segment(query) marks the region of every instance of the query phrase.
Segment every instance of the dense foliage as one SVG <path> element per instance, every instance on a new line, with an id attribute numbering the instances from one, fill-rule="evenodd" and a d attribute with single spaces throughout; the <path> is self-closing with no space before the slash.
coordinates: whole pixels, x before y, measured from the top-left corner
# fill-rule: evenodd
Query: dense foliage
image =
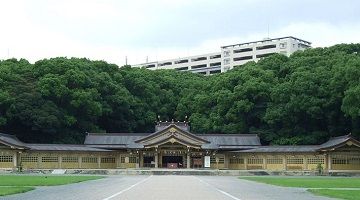
<path id="1" fill-rule="evenodd" d="M 257 63 L 250 62 L 226 73 L 206 77 L 188 72 L 180 72 L 172 70 L 160 70 L 154 71 L 126 66 L 121 67 L 101 61 L 73 58 L 57 58 L 41 60 L 32 65 L 26 60 L 11 59 L 0 61 L 0 128 L 2 132 L 16 134 L 19 138 L 28 142 L 82 143 L 86 132 L 152 132 L 157 115 L 164 120 L 183 120 L 189 115 L 193 133 L 258 133 L 265 144 L 311 144 L 323 142 L 330 136 L 342 135 L 351 132 L 356 135 L 360 133 L 360 44 L 350 44 L 348 45 L 338 45 L 328 48 L 317 48 L 295 53 L 289 58 L 282 55 L 275 55 L 261 60 Z"/>

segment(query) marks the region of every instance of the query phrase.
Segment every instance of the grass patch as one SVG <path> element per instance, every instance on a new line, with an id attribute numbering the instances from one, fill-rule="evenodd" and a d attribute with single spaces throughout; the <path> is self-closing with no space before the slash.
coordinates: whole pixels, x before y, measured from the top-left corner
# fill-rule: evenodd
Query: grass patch
<path id="1" fill-rule="evenodd" d="M 316 195 L 318 195 L 330 197 L 343 199 L 348 200 L 359 200 L 360 198 L 360 190 L 340 190 L 322 189 L 311 189 L 307 191 L 309 191 Z"/>
<path id="2" fill-rule="evenodd" d="M 13 175 L 1 175 L 0 178 L 0 186 L 51 186 L 68 184 L 72 183 L 76 183 L 85 181 L 99 179 L 104 177 L 100 176 L 50 176 L 35 176 Z"/>
<path id="3" fill-rule="evenodd" d="M 22 193 L 35 189 L 34 187 L 0 187 L 0 196 L 10 195 L 13 194 Z"/>
<path id="4" fill-rule="evenodd" d="M 350 178 L 340 177 L 241 177 L 241 179 L 245 179 L 247 180 L 270 184 L 279 186 L 290 187 L 314 188 L 360 188 L 360 178 Z"/>

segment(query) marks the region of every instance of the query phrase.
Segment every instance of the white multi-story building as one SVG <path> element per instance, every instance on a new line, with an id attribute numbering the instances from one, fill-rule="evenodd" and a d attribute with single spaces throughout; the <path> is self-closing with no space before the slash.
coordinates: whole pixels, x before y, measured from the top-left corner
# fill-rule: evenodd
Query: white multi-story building
<path id="1" fill-rule="evenodd" d="M 257 61 L 263 58 L 271 55 L 277 53 L 283 54 L 289 56 L 296 51 L 305 49 L 311 47 L 311 43 L 291 36 L 285 37 L 270 39 L 266 39 L 258 41 L 244 43 L 224 46 L 221 47 L 221 52 L 212 53 L 194 56 L 151 62 L 134 65 L 132 67 L 142 67 L 153 70 L 162 69 L 173 69 L 181 71 L 189 71 L 209 75 L 222 72 L 225 72 L 237 66 L 242 65 L 250 61 Z"/>

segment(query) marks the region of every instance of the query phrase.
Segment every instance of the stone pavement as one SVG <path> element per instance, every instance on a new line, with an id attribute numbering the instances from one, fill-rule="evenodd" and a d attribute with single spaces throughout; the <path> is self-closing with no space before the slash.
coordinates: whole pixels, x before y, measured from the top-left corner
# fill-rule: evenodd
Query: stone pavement
<path id="1" fill-rule="evenodd" d="M 299 188 L 288 188 L 269 185 L 240 179 L 236 177 L 220 176 L 184 176 L 164 175 L 162 176 L 109 176 L 104 179 L 90 181 L 68 185 L 48 187 L 40 187 L 33 191 L 0 198 L 2 200 L 23 200 L 27 199 L 46 200 L 78 200 L 82 199 L 91 200 L 138 200 L 142 199 L 147 200 L 290 200 L 329 200 L 330 198 L 315 196 L 303 189 Z"/>

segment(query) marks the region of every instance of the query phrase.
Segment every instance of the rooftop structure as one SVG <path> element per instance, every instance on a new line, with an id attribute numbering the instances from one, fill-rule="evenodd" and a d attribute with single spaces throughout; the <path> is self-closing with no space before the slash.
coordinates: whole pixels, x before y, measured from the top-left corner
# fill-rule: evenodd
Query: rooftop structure
<path id="1" fill-rule="evenodd" d="M 288 37 L 283 37 L 271 39 L 267 39 L 256 41 L 237 44 L 222 46 L 219 52 L 205 54 L 166 60 L 143 63 L 133 65 L 133 67 L 142 67 L 153 70 L 162 69 L 173 69 L 181 71 L 188 71 L 208 75 L 224 72 L 234 68 L 234 67 L 242 65 L 250 61 L 257 61 L 272 54 L 279 53 L 288 56 L 297 51 L 306 49 L 311 47 L 311 43 L 307 41 L 290 36 Z"/>

